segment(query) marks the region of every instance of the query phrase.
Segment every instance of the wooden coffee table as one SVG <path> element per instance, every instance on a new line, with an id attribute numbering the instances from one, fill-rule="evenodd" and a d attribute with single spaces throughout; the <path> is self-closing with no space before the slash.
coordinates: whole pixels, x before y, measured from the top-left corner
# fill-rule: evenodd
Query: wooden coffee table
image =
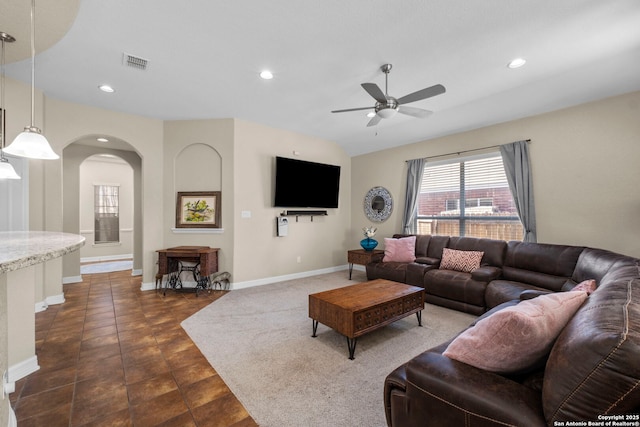
<path id="1" fill-rule="evenodd" d="M 318 323 L 322 323 L 346 337 L 349 353 L 349 359 L 353 360 L 358 337 L 415 313 L 417 317 L 419 326 L 421 326 L 421 312 L 424 307 L 425 292 L 423 288 L 417 287 L 382 279 L 374 280 L 309 295 L 309 316 L 312 320 L 313 330 L 312 337 L 316 337 Z"/>

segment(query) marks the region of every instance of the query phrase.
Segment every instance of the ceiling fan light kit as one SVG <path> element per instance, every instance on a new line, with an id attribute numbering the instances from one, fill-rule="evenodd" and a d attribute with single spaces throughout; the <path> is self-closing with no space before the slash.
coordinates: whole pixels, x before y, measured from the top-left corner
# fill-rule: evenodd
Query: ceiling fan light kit
<path id="1" fill-rule="evenodd" d="M 385 93 L 380 89 L 376 83 L 364 83 L 361 85 L 366 92 L 376 100 L 376 104 L 372 107 L 365 107 L 337 110 L 332 111 L 332 113 L 337 113 L 355 111 L 361 110 L 374 109 L 375 114 L 368 123 L 367 126 L 375 126 L 383 119 L 393 118 L 397 112 L 417 118 L 425 118 L 432 114 L 431 111 L 415 107 L 408 107 L 403 104 L 415 102 L 445 93 L 445 87 L 439 84 L 414 92 L 397 99 L 388 95 L 388 75 L 392 68 L 392 64 L 385 64 L 379 68 L 385 75 Z"/>

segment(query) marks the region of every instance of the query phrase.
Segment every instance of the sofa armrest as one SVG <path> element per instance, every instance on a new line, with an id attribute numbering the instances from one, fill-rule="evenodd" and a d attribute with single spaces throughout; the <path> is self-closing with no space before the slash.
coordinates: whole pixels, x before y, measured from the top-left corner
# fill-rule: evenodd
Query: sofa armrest
<path id="1" fill-rule="evenodd" d="M 384 253 L 376 253 L 371 255 L 371 263 L 381 263 L 384 257 Z"/>
<path id="2" fill-rule="evenodd" d="M 428 351 L 411 360 L 405 365 L 406 375 L 406 391 L 402 393 L 402 387 L 394 386 L 393 393 L 389 393 L 384 397 L 390 401 L 384 403 L 388 412 L 387 417 L 390 426 L 419 425 L 423 426 L 494 425 L 513 425 L 546 426 L 541 403 L 540 393 L 509 379 L 448 358 L 436 352 Z M 401 379 L 395 375 L 394 381 Z"/>
<path id="3" fill-rule="evenodd" d="M 472 279 L 478 281 L 487 283 L 491 281 L 500 277 L 502 269 L 492 266 L 481 266 L 471 272 Z"/>
<path id="4" fill-rule="evenodd" d="M 437 267 L 440 263 L 440 259 L 436 258 L 426 257 L 416 257 L 415 263 L 423 264 Z"/>
<path id="5" fill-rule="evenodd" d="M 530 289 L 529 289 L 522 291 L 519 295 L 519 299 L 522 301 L 532 299 L 542 295 L 545 295 L 551 293 L 550 291 L 545 291 Z"/>

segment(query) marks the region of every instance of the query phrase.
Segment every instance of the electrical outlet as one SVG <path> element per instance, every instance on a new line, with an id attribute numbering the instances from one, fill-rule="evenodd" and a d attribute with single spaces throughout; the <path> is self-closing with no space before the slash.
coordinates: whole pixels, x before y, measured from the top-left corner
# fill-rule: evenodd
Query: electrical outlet
<path id="1" fill-rule="evenodd" d="M 301 257 L 299 254 L 296 259 L 297 264 L 298 263 L 301 263 Z"/>

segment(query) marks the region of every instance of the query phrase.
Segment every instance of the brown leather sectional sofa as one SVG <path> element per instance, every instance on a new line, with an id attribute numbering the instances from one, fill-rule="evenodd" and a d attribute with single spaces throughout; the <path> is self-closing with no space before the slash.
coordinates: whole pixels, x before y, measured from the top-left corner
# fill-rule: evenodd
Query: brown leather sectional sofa
<path id="1" fill-rule="evenodd" d="M 569 420 L 578 423 L 617 421 L 640 422 L 636 414 L 640 413 L 640 260 L 604 250 L 572 246 L 498 241 L 486 239 L 434 236 L 417 236 L 415 263 L 385 263 L 379 259 L 366 266 L 368 279 L 383 278 L 425 287 L 428 302 L 480 315 L 478 320 L 535 295 L 570 290 L 583 280 L 594 279 L 598 288 L 578 310 L 557 338 L 544 364 L 532 370 L 506 375 L 485 371 L 442 355 L 450 341 L 422 353 L 390 373 L 385 382 L 384 399 L 388 426 L 521 426 L 570 425 Z M 438 269 L 443 247 L 485 252 L 479 270 L 468 273 Z"/>

